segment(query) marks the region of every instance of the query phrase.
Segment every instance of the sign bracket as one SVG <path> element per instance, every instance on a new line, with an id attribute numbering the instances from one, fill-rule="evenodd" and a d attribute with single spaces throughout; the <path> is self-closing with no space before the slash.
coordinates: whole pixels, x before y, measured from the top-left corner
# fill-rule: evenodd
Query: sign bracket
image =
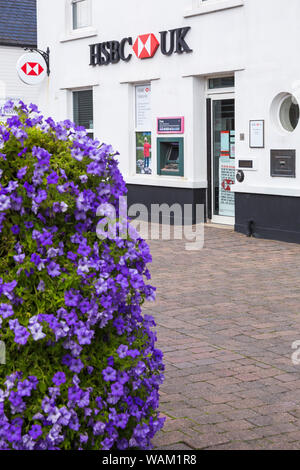
<path id="1" fill-rule="evenodd" d="M 47 74 L 49 77 L 50 73 L 50 49 L 48 46 L 46 51 L 39 50 L 41 49 L 33 48 L 26 48 L 24 49 L 25 51 L 36 52 L 40 54 L 42 56 L 46 63 L 47 67 Z"/>

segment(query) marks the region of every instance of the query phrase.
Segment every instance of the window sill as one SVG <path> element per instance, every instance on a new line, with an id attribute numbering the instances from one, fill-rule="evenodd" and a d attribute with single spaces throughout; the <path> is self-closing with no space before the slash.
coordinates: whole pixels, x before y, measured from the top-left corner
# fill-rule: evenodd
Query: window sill
<path id="1" fill-rule="evenodd" d="M 60 40 L 61 43 L 75 40 L 87 38 L 96 36 L 98 35 L 98 31 L 96 29 L 92 28 L 83 28 L 79 30 L 75 30 L 61 37 Z"/>
<path id="2" fill-rule="evenodd" d="M 210 1 L 204 2 L 196 8 L 194 8 L 185 12 L 184 17 L 187 18 L 199 15 L 201 15 L 215 12 L 234 8 L 243 6 L 244 4 L 244 0 L 212 0 Z"/>
<path id="3" fill-rule="evenodd" d="M 171 176 L 155 175 L 146 175 L 148 176 L 143 175 L 135 174 L 137 175 L 125 176 L 126 184 L 131 184 L 149 186 L 174 187 L 179 187 L 188 189 L 192 189 L 207 188 L 207 181 L 191 181 L 184 177 L 178 176 L 172 178 Z"/>

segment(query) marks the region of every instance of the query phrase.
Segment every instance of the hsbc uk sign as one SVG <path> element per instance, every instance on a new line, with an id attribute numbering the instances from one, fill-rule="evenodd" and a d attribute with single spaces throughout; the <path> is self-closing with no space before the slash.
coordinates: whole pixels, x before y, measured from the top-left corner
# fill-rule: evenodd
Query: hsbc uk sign
<path id="1" fill-rule="evenodd" d="M 192 52 L 186 41 L 186 35 L 192 27 L 184 27 L 160 32 L 159 41 L 153 33 L 139 35 L 134 42 L 132 37 L 127 37 L 119 41 L 114 40 L 90 45 L 90 66 L 115 64 L 121 61 L 128 62 L 131 60 L 133 54 L 127 50 L 131 47 L 134 53 L 138 59 L 146 59 L 154 57 L 159 47 L 162 54 L 168 56 L 169 56 L 175 53 L 180 54 Z"/>

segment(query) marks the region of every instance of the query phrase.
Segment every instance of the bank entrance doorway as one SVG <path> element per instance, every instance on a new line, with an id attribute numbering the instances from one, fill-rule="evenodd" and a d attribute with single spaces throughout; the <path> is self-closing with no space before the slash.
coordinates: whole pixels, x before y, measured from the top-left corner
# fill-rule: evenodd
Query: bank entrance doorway
<path id="1" fill-rule="evenodd" d="M 208 109 L 209 118 L 208 139 L 210 139 L 208 147 L 208 164 L 210 167 L 208 172 L 210 197 L 208 199 L 209 208 L 208 209 L 209 218 L 212 222 L 230 225 L 234 225 L 235 215 L 235 195 L 231 188 L 235 182 L 235 103 L 234 94 L 227 93 L 222 95 L 218 94 L 211 96 L 208 100 Z"/>

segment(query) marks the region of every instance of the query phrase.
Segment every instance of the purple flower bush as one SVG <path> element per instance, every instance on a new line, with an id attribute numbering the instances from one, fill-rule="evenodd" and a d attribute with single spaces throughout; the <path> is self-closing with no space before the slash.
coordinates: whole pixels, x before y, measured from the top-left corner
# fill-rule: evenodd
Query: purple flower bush
<path id="1" fill-rule="evenodd" d="M 141 313 L 143 301 L 154 299 L 154 288 L 147 284 L 150 275 L 146 264 L 152 261 L 147 244 L 130 229 L 127 236 L 98 239 L 96 229 L 101 217 L 97 216 L 99 206 L 110 203 L 120 219 L 119 200 L 127 191 L 111 147 L 89 139 L 84 129 L 68 121 L 55 123 L 51 118 L 44 120 L 35 106 L 20 102 L 17 115 L 10 117 L 0 127 L 0 338 L 6 344 L 6 365 L 0 365 L 0 449 L 32 450 L 149 449 L 154 435 L 164 424 L 158 413 L 159 387 L 163 380 L 162 354 L 155 346 L 154 318 Z"/>

